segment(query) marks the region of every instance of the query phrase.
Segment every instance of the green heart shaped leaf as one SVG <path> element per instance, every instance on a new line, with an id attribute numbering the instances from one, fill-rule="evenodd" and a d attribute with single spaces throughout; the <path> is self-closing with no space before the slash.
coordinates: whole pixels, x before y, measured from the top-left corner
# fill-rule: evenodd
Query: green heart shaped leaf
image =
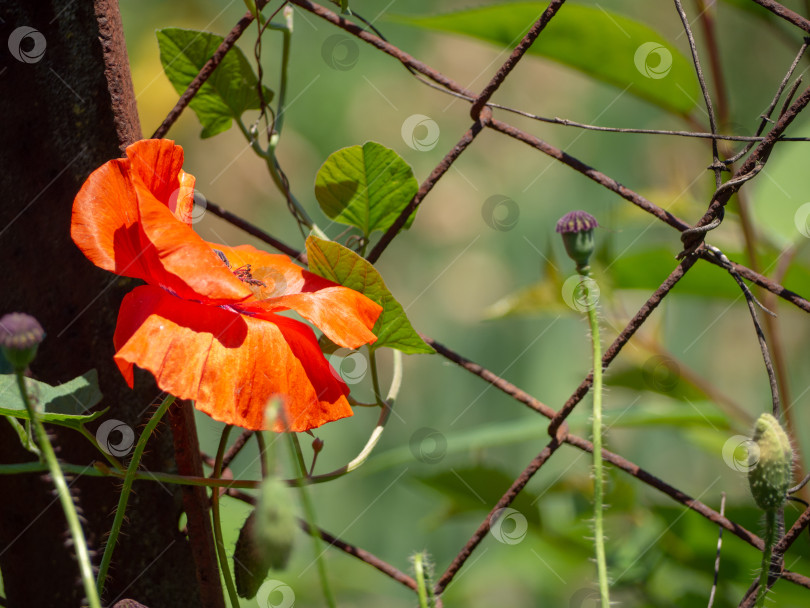
<path id="1" fill-rule="evenodd" d="M 368 348 L 372 350 L 385 346 L 399 350 L 407 354 L 428 353 L 436 352 L 425 343 L 413 328 L 402 307 L 396 300 L 386 286 L 381 276 L 369 262 L 351 250 L 335 242 L 309 235 L 306 245 L 310 271 L 323 277 L 362 293 L 384 308 L 372 331 L 379 339 Z"/>
<path id="2" fill-rule="evenodd" d="M 361 146 L 357 145 L 341 149 L 330 155 L 318 171 L 315 184 L 315 195 L 324 213 L 333 220 L 359 228 L 367 239 L 375 230 L 384 231 L 390 227 L 418 191 L 418 184 L 409 165 L 394 151 L 376 142 L 367 142 Z M 409 228 L 414 218 L 413 213 L 404 226 Z"/>
<path id="3" fill-rule="evenodd" d="M 653 29 L 628 17 L 597 7 L 565 4 L 551 20 L 527 53 L 554 60 L 653 103 L 661 108 L 680 115 L 687 115 L 701 97 L 692 63 Z M 497 44 L 499 48 L 512 49 L 547 7 L 547 2 L 512 2 L 432 16 L 398 16 L 389 18 L 400 23 L 441 31 L 466 35 Z"/>
<path id="4" fill-rule="evenodd" d="M 100 402 L 103 397 L 98 387 L 97 371 L 93 369 L 83 375 L 58 386 L 52 386 L 26 377 L 25 381 L 28 393 L 43 422 L 73 426 L 94 420 L 103 414 L 106 410 L 88 413 L 88 410 Z M 19 392 L 15 374 L 1 374 L 0 379 L 0 414 L 17 418 L 28 419 L 28 414 Z"/>
<path id="5" fill-rule="evenodd" d="M 189 105 L 194 110 L 203 126 L 201 137 L 206 138 L 228 130 L 234 118 L 239 118 L 247 109 L 260 109 L 261 103 L 257 90 L 257 79 L 249 62 L 240 48 L 234 46 L 224 57 L 211 76 L 192 99 Z M 165 73 L 178 93 L 182 94 L 223 41 L 224 37 L 208 32 L 178 28 L 164 28 L 156 32 L 160 51 L 160 59 Z M 264 103 L 269 103 L 273 97 L 273 91 L 263 86 Z"/>

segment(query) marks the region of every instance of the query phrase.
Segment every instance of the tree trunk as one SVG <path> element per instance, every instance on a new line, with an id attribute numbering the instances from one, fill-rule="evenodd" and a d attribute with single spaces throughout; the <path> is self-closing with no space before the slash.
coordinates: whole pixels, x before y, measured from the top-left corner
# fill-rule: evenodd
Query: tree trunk
<path id="1" fill-rule="evenodd" d="M 100 270 L 86 260 L 69 238 L 72 198 L 90 172 L 141 137 L 117 1 L 7 0 L 0 7 L 0 222 L 0 259 L 3 263 L 0 314 L 17 311 L 33 314 L 48 333 L 31 368 L 33 376 L 52 384 L 61 383 L 96 367 L 104 397 L 100 406 L 111 409 L 96 425 L 111 418 L 125 422 L 138 434 L 160 394 L 146 374 L 136 375 L 136 391 L 129 390 L 113 362 L 112 336 L 121 299 L 136 283 Z M 8 607 L 81 606 L 84 597 L 72 548 L 66 547 L 66 523 L 49 481 L 40 475 L 0 475 L 0 564 Z M 189 541 L 178 530 L 183 498 L 179 487 L 136 481 L 103 599 L 105 606 L 130 597 L 150 608 L 200 606 L 200 598 Z M 75 476 L 71 481 L 86 520 L 85 531 L 97 566 L 115 512 L 120 484 L 110 479 Z M 89 443 L 76 432 L 51 428 L 60 459 L 87 465 L 100 458 Z M 169 426 L 161 424 L 149 444 L 142 464 L 150 470 L 172 471 L 176 468 Z M 0 419 L 0 463 L 31 461 L 33 456 L 22 449 L 8 422 Z"/>

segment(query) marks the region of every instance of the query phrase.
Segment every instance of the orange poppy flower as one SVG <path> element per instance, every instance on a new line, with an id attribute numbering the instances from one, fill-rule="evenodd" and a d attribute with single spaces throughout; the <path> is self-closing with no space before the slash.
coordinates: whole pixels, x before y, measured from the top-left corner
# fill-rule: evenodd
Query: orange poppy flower
<path id="1" fill-rule="evenodd" d="M 254 430 L 265 429 L 264 410 L 269 398 L 279 395 L 285 404 L 288 429 L 298 433 L 353 414 L 346 397 L 350 390 L 333 371 L 319 348 L 315 334 L 308 325 L 277 313 L 291 309 L 318 327 L 332 342 L 351 349 L 377 340 L 371 330 L 382 308 L 360 293 L 310 273 L 282 255 L 272 255 L 249 246 L 229 247 L 206 242 L 190 228 L 195 178 L 182 170 L 183 149 L 169 140 L 142 140 L 126 148 L 127 158 L 109 161 L 90 175 L 74 200 L 71 230 L 73 240 L 91 262 L 108 271 L 145 281 L 123 299 L 114 336 L 115 361 L 129 385 L 133 387 L 133 364 L 152 373 L 161 389 L 183 399 L 194 399 L 196 407 L 216 420 Z M 278 420 L 273 430 L 282 431 L 284 425 Z"/>

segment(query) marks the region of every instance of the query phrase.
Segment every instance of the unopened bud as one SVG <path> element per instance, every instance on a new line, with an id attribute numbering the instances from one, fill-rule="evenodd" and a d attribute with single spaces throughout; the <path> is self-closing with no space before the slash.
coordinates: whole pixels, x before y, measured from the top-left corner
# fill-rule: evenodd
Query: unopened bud
<path id="1" fill-rule="evenodd" d="M 791 487 L 792 481 L 793 450 L 787 435 L 777 419 L 769 413 L 763 413 L 755 424 L 752 439 L 757 449 L 749 450 L 749 467 L 748 478 L 751 491 L 758 506 L 766 511 L 780 508 L 787 499 L 787 490 Z"/>

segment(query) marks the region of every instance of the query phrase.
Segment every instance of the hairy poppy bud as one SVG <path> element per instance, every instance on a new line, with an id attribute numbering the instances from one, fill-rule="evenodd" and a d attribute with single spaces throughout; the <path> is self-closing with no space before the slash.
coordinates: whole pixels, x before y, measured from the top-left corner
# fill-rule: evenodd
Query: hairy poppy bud
<path id="1" fill-rule="evenodd" d="M 590 257 L 594 250 L 593 229 L 598 226 L 597 220 L 587 212 L 579 210 L 567 213 L 556 223 L 556 232 L 562 235 L 564 245 L 570 258 L 576 262 L 578 269 L 588 266 Z"/>
<path id="2" fill-rule="evenodd" d="M 792 483 L 792 475 L 793 453 L 789 438 L 777 419 L 770 414 L 765 413 L 760 416 L 755 425 L 752 438 L 754 446 L 749 452 L 749 466 L 748 479 L 752 494 L 758 506 L 766 511 L 780 508 L 786 500 L 787 492 Z"/>
<path id="3" fill-rule="evenodd" d="M 261 493 L 257 507 L 249 516 L 241 529 L 234 553 L 234 569 L 237 594 L 241 597 L 249 599 L 255 597 L 261 585 L 267 577 L 269 569 L 280 570 L 285 569 L 292 550 L 297 525 L 290 488 L 280 478 L 268 477 L 262 482 Z"/>
<path id="4" fill-rule="evenodd" d="M 6 358 L 16 371 L 20 372 L 24 371 L 35 357 L 38 346 L 44 338 L 45 332 L 37 320 L 33 317 L 24 313 L 9 313 L 0 318 L 0 345 Z"/>

